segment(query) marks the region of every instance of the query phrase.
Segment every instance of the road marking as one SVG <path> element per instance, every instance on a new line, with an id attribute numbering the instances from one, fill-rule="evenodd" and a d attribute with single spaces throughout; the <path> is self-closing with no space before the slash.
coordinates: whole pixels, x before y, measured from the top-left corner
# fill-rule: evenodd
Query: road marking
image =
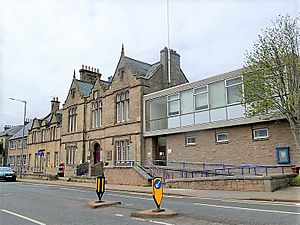
<path id="1" fill-rule="evenodd" d="M 59 189 L 66 190 L 79 192 L 88 193 L 91 192 L 86 190 L 81 190 L 69 188 L 61 188 Z"/>
<path id="2" fill-rule="evenodd" d="M 1 211 L 15 216 L 18 217 L 22 218 L 23 219 L 27 220 L 40 225 L 46 225 L 46 224 L 41 222 L 27 217 L 19 214 L 15 213 L 14 212 L 3 209 L 1 209 Z"/>
<path id="3" fill-rule="evenodd" d="M 173 224 L 172 224 L 164 222 L 159 221 L 149 220 L 149 222 L 157 224 L 170 225 L 175 225 Z"/>
<path id="4" fill-rule="evenodd" d="M 139 221 L 146 221 L 146 220 L 142 218 L 138 218 L 132 217 L 131 219 Z"/>
<path id="5" fill-rule="evenodd" d="M 272 203 L 264 201 L 245 200 L 238 200 L 240 201 L 232 200 L 221 200 L 219 201 L 226 202 L 231 202 L 245 204 L 255 204 L 264 205 L 281 206 L 296 207 L 300 207 L 300 204 L 298 203 L 282 203 L 272 202 Z"/>
<path id="6" fill-rule="evenodd" d="M 123 205 L 132 206 L 134 204 L 130 204 L 126 203 Z"/>
<path id="7" fill-rule="evenodd" d="M 140 197 L 132 196 L 119 195 L 115 194 L 106 194 L 108 195 L 117 197 L 130 198 L 138 199 L 152 201 L 152 199 Z"/>
<path id="8" fill-rule="evenodd" d="M 124 216 L 121 214 L 115 214 L 115 216 L 122 217 Z"/>
<path id="9" fill-rule="evenodd" d="M 195 203 L 193 204 L 198 205 L 212 207 L 221 208 L 236 209 L 243 210 L 256 211 L 263 212 L 278 213 L 287 214 L 300 215 L 300 211 L 299 213 L 297 212 L 282 211 L 274 210 L 257 209 L 251 208 L 247 208 L 231 206 L 212 205 L 208 204 L 199 203 Z"/>

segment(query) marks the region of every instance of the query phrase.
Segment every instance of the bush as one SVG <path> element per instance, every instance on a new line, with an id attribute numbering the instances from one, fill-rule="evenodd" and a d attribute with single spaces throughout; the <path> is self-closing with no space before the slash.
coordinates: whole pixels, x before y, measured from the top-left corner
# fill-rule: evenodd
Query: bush
<path id="1" fill-rule="evenodd" d="M 292 179 L 290 183 L 290 185 L 295 186 L 300 186 L 300 177 L 298 174 L 298 176 Z"/>

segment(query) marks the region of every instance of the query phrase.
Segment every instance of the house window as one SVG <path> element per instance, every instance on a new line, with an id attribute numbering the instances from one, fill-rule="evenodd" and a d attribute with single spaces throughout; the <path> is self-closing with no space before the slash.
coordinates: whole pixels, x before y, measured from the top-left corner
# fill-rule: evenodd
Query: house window
<path id="1" fill-rule="evenodd" d="M 34 167 L 38 167 L 38 157 L 39 157 L 37 152 L 36 154 L 35 152 L 35 156 Z"/>
<path id="2" fill-rule="evenodd" d="M 186 145 L 196 145 L 196 137 L 192 136 L 186 136 L 186 141 L 185 139 Z"/>
<path id="3" fill-rule="evenodd" d="M 77 109 L 75 106 L 73 109 L 72 107 L 69 111 L 69 132 L 73 132 L 76 131 L 76 121 L 77 113 Z"/>
<path id="4" fill-rule="evenodd" d="M 41 134 L 41 138 L 42 142 L 45 142 L 46 140 L 46 129 L 42 129 Z"/>
<path id="5" fill-rule="evenodd" d="M 16 147 L 16 142 L 14 141 L 10 141 L 10 149 L 15 149 Z"/>
<path id="6" fill-rule="evenodd" d="M 170 116 L 179 114 L 179 108 L 180 110 L 179 104 L 180 106 L 179 94 L 175 94 L 168 96 L 168 115 Z"/>
<path id="7" fill-rule="evenodd" d="M 16 163 L 17 165 L 21 165 L 21 155 L 17 155 L 16 159 Z"/>
<path id="8" fill-rule="evenodd" d="M 72 98 L 76 97 L 75 96 L 75 89 L 71 89 L 70 93 Z"/>
<path id="9" fill-rule="evenodd" d="M 31 154 L 29 154 L 28 157 L 28 166 L 31 166 Z"/>
<path id="10" fill-rule="evenodd" d="M 119 70 L 120 80 L 123 80 L 124 79 L 124 75 L 125 73 L 124 69 L 121 69 Z"/>
<path id="11" fill-rule="evenodd" d="M 9 163 L 10 165 L 14 165 L 15 163 L 15 156 L 10 156 L 9 159 Z"/>
<path id="12" fill-rule="evenodd" d="M 75 153 L 75 148 L 68 148 L 66 151 L 66 160 L 67 164 L 74 164 L 75 162 L 75 155 L 76 151 Z"/>
<path id="13" fill-rule="evenodd" d="M 102 124 L 102 101 L 96 101 L 92 103 L 92 118 L 93 116 L 92 122 L 92 126 L 93 128 L 97 128 L 101 126 Z"/>
<path id="14" fill-rule="evenodd" d="M 26 155 L 23 155 L 23 164 L 26 165 Z"/>
<path id="15" fill-rule="evenodd" d="M 129 120 L 129 92 L 127 91 L 122 93 L 121 93 L 116 96 L 117 112 L 117 122 L 124 122 Z"/>
<path id="16" fill-rule="evenodd" d="M 228 134 L 226 133 L 217 133 L 216 136 L 216 141 L 217 143 L 228 142 Z"/>
<path id="17" fill-rule="evenodd" d="M 94 91 L 93 94 L 93 99 L 97 99 L 98 97 L 98 91 Z"/>
<path id="18" fill-rule="evenodd" d="M 59 161 L 58 152 L 55 152 L 54 155 L 54 166 L 57 167 L 59 166 Z"/>
<path id="19" fill-rule="evenodd" d="M 214 108 L 223 107 L 225 106 L 225 90 L 224 81 L 219 81 L 221 82 L 216 82 L 209 85 L 209 100 L 210 108 Z"/>
<path id="20" fill-rule="evenodd" d="M 129 158 L 130 142 L 129 140 L 124 140 L 120 141 L 117 141 L 116 144 L 116 161 L 121 162 L 119 161 L 123 162 L 121 161 L 127 161 Z"/>
<path id="21" fill-rule="evenodd" d="M 50 152 L 47 152 L 46 157 L 46 167 L 50 167 Z"/>
<path id="22" fill-rule="evenodd" d="M 263 128 L 261 129 L 254 129 L 253 132 L 253 138 L 256 139 L 263 139 L 268 138 L 268 130 L 267 128 Z"/>
<path id="23" fill-rule="evenodd" d="M 188 91 L 184 91 L 180 93 L 180 106 L 181 110 L 180 110 L 182 114 L 184 114 L 188 113 L 193 112 L 194 105 L 193 104 L 193 90 L 186 90 Z"/>
<path id="24" fill-rule="evenodd" d="M 56 127 L 51 127 L 50 130 L 50 141 L 53 140 L 57 139 L 56 138 Z"/>
<path id="25" fill-rule="evenodd" d="M 24 148 L 27 149 L 27 139 L 24 139 Z"/>
<path id="26" fill-rule="evenodd" d="M 18 140 L 18 148 L 22 148 L 22 140 Z"/>
<path id="27" fill-rule="evenodd" d="M 202 87 L 194 89 L 195 108 L 195 111 L 201 110 L 208 109 L 208 90 L 207 86 L 203 86 L 205 87 Z"/>
<path id="28" fill-rule="evenodd" d="M 242 86 L 242 78 L 240 77 L 236 77 L 238 78 L 229 79 L 231 80 L 226 80 L 226 88 L 227 104 L 229 104 L 240 103 L 242 98 L 241 94 Z"/>

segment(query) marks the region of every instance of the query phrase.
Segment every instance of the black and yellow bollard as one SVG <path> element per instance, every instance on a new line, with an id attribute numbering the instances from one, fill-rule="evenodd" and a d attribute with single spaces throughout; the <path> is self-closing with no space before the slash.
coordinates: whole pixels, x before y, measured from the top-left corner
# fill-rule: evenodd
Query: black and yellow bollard
<path id="1" fill-rule="evenodd" d="M 96 181 L 96 192 L 100 203 L 101 202 L 103 201 L 101 199 L 105 191 L 105 177 L 103 176 L 97 176 Z"/>

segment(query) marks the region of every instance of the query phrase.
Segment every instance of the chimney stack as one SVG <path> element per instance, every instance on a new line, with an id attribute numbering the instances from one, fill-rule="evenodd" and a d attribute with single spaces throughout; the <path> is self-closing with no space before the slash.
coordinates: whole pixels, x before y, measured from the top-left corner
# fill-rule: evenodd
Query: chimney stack
<path id="1" fill-rule="evenodd" d="M 86 82 L 90 83 L 94 83 L 98 77 L 99 80 L 100 79 L 102 74 L 100 73 L 98 68 L 93 67 L 85 65 L 82 65 L 82 68 L 79 70 L 80 74 L 80 80 Z"/>
<path id="2" fill-rule="evenodd" d="M 59 109 L 60 103 L 58 100 L 58 97 L 53 97 L 53 100 L 51 102 L 51 113 L 54 113 Z"/>

